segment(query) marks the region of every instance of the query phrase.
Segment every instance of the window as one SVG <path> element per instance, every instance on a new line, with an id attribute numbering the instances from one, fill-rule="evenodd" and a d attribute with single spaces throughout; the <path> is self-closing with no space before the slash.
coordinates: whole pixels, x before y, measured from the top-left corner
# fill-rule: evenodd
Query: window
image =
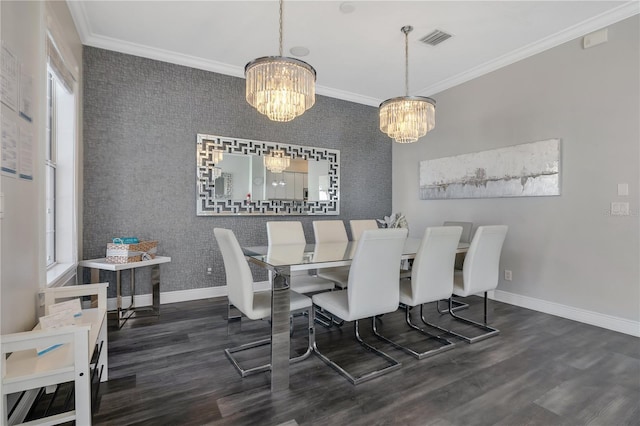
<path id="1" fill-rule="evenodd" d="M 55 245 L 56 241 L 55 210 L 56 158 L 55 118 L 54 95 L 54 89 L 57 84 L 51 71 L 48 71 L 47 86 L 46 145 L 45 168 L 45 221 L 46 243 L 46 266 L 48 268 L 56 263 L 56 256 Z"/>
<path id="2" fill-rule="evenodd" d="M 75 272 L 77 259 L 77 221 L 76 217 L 77 207 L 77 156 L 76 152 L 77 138 L 76 134 L 77 122 L 77 100 L 74 92 L 75 80 L 67 68 L 60 54 L 52 40 L 47 38 L 47 54 L 48 58 L 47 77 L 46 147 L 45 158 L 45 257 L 47 269 L 47 285 L 61 285 Z"/>

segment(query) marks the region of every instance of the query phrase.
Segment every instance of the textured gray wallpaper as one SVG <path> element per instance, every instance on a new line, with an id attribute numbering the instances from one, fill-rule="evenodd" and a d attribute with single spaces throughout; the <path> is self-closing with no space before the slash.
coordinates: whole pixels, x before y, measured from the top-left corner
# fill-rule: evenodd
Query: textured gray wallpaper
<path id="1" fill-rule="evenodd" d="M 84 258 L 104 257 L 107 242 L 117 235 L 159 240 L 158 253 L 172 257 L 172 263 L 162 265 L 162 292 L 225 285 L 225 276 L 221 255 L 213 236 L 214 226 L 233 229 L 241 245 L 259 245 L 267 243 L 266 222 L 274 217 L 197 217 L 195 209 L 195 168 L 196 134 L 200 133 L 338 149 L 341 153 L 341 215 L 323 218 L 347 220 L 361 218 L 381 218 L 391 211 L 391 142 L 378 128 L 377 108 L 319 96 L 314 107 L 290 123 L 273 123 L 252 108 L 244 100 L 245 80 L 233 77 L 90 47 L 84 47 Z M 274 219 L 302 221 L 308 242 L 313 242 L 312 221 L 323 217 L 289 216 Z M 137 294 L 150 293 L 144 271 L 139 271 Z M 264 279 L 264 274 L 254 268 L 254 279 Z M 115 294 L 115 282 L 110 284 L 110 295 Z M 213 267 L 213 275 L 206 275 L 207 267 Z M 123 281 L 129 277 L 123 272 Z"/>

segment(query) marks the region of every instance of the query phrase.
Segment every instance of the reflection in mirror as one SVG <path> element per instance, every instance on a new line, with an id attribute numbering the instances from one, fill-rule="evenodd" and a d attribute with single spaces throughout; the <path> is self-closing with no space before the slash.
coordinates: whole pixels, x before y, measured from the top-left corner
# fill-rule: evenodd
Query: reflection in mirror
<path id="1" fill-rule="evenodd" d="M 247 214 L 278 215 L 339 215 L 339 151 L 335 150 L 259 141 L 227 138 L 210 135 L 198 134 L 197 145 L 197 215 L 242 215 Z M 277 151 L 287 159 L 285 168 L 275 168 L 275 172 L 265 165 L 264 157 Z M 221 168 L 223 174 L 219 179 L 212 179 L 211 171 L 213 167 Z"/>
<path id="2" fill-rule="evenodd" d="M 347 250 L 348 250 L 350 243 L 348 242 L 325 242 L 321 243 L 316 243 L 314 247 L 313 260 L 315 263 L 324 262 L 335 261 L 345 259 L 345 256 L 348 256 Z M 351 257 L 346 257 L 346 259 L 351 259 Z"/>
<path id="3" fill-rule="evenodd" d="M 232 188 L 233 188 L 232 181 L 232 174 L 223 172 L 219 178 L 215 179 L 215 198 L 222 198 L 231 199 L 233 195 Z"/>

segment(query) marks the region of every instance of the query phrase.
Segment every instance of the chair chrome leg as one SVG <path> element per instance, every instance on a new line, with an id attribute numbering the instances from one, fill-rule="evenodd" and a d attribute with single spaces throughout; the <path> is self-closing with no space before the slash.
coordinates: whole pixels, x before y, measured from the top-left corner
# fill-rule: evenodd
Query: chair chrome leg
<path id="1" fill-rule="evenodd" d="M 454 313 L 456 311 L 467 309 L 469 306 L 468 304 L 459 300 L 455 299 L 452 300 L 452 301 L 454 305 L 453 309 Z M 448 299 L 442 299 L 444 300 L 440 300 L 436 301 L 436 308 L 439 314 L 443 315 L 449 313 L 449 309 L 441 310 L 440 307 L 440 302 L 443 301 L 448 302 Z"/>
<path id="2" fill-rule="evenodd" d="M 487 292 L 485 292 L 484 295 L 484 325 L 487 325 L 488 321 L 487 320 L 488 302 L 488 299 Z"/>
<path id="3" fill-rule="evenodd" d="M 418 359 L 422 359 L 433 356 L 454 348 L 455 344 L 439 336 L 429 333 L 411 322 L 409 308 L 408 306 L 404 306 L 405 312 L 405 321 L 411 328 L 418 331 L 430 339 L 434 339 L 441 343 L 441 347 L 423 352 L 418 352 L 408 347 L 399 344 L 382 335 L 378 332 L 375 319 L 374 318 L 372 330 L 375 336 L 397 348 L 413 356 Z"/>
<path id="4" fill-rule="evenodd" d="M 230 361 L 243 378 L 249 375 L 271 370 L 270 369 L 270 364 L 266 364 L 251 368 L 247 369 L 242 368 L 238 362 L 233 355 L 235 353 L 254 348 L 270 344 L 271 340 L 270 338 L 266 338 L 258 341 L 245 344 L 232 348 L 228 348 L 224 350 L 225 354 Z"/>
<path id="5" fill-rule="evenodd" d="M 499 334 L 499 330 L 495 328 L 488 326 L 487 321 L 487 309 L 488 305 L 487 300 L 487 291 L 484 294 L 484 323 L 480 323 L 460 316 L 455 314 L 453 308 L 451 299 L 449 299 L 449 314 L 455 319 L 477 327 L 487 331 L 488 332 L 478 336 L 472 337 L 465 336 L 455 332 L 427 322 L 421 312 L 421 316 L 422 320 L 425 324 L 446 332 L 462 339 L 469 343 L 475 343 L 477 342 Z"/>
<path id="6" fill-rule="evenodd" d="M 385 353 L 364 342 L 359 333 L 359 322 L 357 319 L 354 323 L 354 332 L 356 340 L 367 350 L 383 358 L 388 361 L 390 365 L 384 368 L 367 373 L 359 377 L 355 377 L 325 355 L 320 352 L 314 339 L 314 351 L 320 359 L 350 381 L 354 386 L 364 382 L 375 378 L 400 368 L 402 364 L 398 361 Z M 376 321 L 373 317 L 372 321 Z"/>
<path id="7" fill-rule="evenodd" d="M 232 348 L 228 348 L 224 350 L 225 354 L 232 364 L 243 378 L 253 374 L 269 371 L 271 368 L 271 364 L 265 364 L 247 369 L 243 368 L 235 358 L 233 354 L 239 352 L 270 344 L 271 342 L 271 338 L 266 338 L 255 342 L 248 343 Z M 309 311 L 308 316 L 309 320 L 308 325 L 308 343 L 307 350 L 303 354 L 293 358 L 290 358 L 290 363 L 297 363 L 309 357 L 313 350 L 315 340 L 314 337 L 314 322 L 313 306 Z"/>
<path id="8" fill-rule="evenodd" d="M 345 321 L 341 319 L 338 321 L 332 314 L 328 314 L 321 310 L 316 310 L 316 316 L 315 321 L 327 328 L 332 328 L 334 324 L 339 327 L 343 325 Z"/>
<path id="9" fill-rule="evenodd" d="M 304 360 L 310 356 L 313 351 L 313 347 L 315 340 L 315 332 L 314 325 L 315 321 L 314 314 L 314 309 L 312 305 L 308 312 L 308 326 L 307 324 L 308 332 L 308 343 L 307 350 L 302 355 L 290 359 L 290 363 L 296 363 L 300 361 Z"/>
<path id="10" fill-rule="evenodd" d="M 230 335 L 230 326 L 232 322 L 237 322 L 241 321 L 242 314 L 240 310 L 235 307 L 231 302 L 228 302 L 227 319 L 227 335 Z"/>
<path id="11" fill-rule="evenodd" d="M 333 327 L 334 323 L 333 318 L 333 316 L 329 315 L 322 311 L 318 310 L 316 313 L 315 320 L 316 322 L 329 329 Z M 314 309 L 315 311 L 315 306 Z"/>

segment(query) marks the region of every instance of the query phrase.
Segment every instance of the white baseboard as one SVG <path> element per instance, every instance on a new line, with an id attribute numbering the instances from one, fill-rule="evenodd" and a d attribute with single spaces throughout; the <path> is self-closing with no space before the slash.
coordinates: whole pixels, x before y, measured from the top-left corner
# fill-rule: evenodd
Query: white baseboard
<path id="1" fill-rule="evenodd" d="M 634 336 L 640 337 L 640 322 L 612 316 L 556 303 L 517 294 L 506 292 L 499 289 L 489 293 L 489 298 L 502 302 L 569 319 L 615 331 Z"/>
<path id="2" fill-rule="evenodd" d="M 640 337 L 640 322 L 630 320 L 547 301 L 500 290 L 489 292 L 489 298 L 498 301 L 573 320 L 634 336 Z M 166 292 L 161 292 L 160 303 L 165 304 L 219 297 L 225 297 L 227 293 L 227 286 L 218 286 L 205 288 Z M 152 302 L 152 294 L 135 295 L 135 306 L 150 306 Z M 255 282 L 254 289 L 258 291 L 271 289 L 269 281 Z M 109 310 L 114 310 L 116 306 L 116 298 L 110 298 L 107 305 Z M 128 296 L 122 304 L 128 306 Z"/>
<path id="3" fill-rule="evenodd" d="M 218 286 L 196 289 L 185 290 L 165 292 L 160 292 L 160 305 L 165 304 L 181 302 L 227 296 L 227 286 Z M 135 305 L 140 307 L 152 305 L 152 294 L 135 295 Z M 263 281 L 254 283 L 254 289 L 258 291 L 271 289 L 269 281 Z M 108 310 L 115 310 L 117 306 L 116 298 L 110 298 L 106 301 Z M 129 297 L 123 297 L 123 306 L 128 306 L 129 302 Z"/>

